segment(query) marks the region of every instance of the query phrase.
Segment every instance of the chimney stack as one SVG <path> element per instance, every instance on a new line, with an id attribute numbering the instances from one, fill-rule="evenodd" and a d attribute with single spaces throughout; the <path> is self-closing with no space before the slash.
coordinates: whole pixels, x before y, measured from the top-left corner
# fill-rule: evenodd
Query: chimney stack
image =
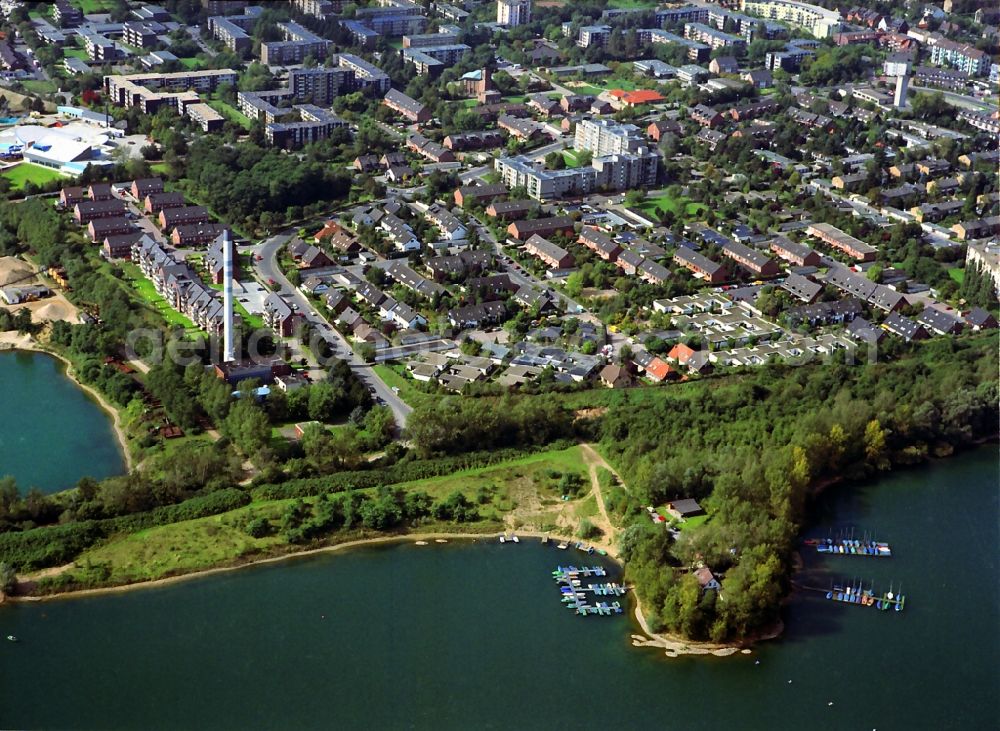
<path id="1" fill-rule="evenodd" d="M 233 244 L 229 230 L 225 229 L 222 234 L 223 240 L 224 272 L 224 342 L 223 363 L 233 362 L 235 358 L 233 339 L 233 280 Z"/>

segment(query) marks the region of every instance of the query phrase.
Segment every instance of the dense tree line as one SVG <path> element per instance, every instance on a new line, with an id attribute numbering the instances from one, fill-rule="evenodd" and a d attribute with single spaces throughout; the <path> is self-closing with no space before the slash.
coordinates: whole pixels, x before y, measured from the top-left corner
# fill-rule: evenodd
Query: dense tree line
<path id="1" fill-rule="evenodd" d="M 518 446 L 540 445 L 574 435 L 573 413 L 554 396 L 548 395 L 530 399 L 518 399 L 510 396 L 497 400 L 482 400 L 457 397 L 446 397 L 417 407 L 409 417 L 406 433 L 417 454 L 422 457 L 456 454 L 467 451 Z"/>
<path id="2" fill-rule="evenodd" d="M 207 205 L 221 218 L 251 230 L 270 227 L 303 216 L 303 209 L 319 202 L 327 202 L 346 197 L 351 185 L 351 174 L 317 162 L 303 161 L 274 149 L 268 149 L 249 143 L 219 145 L 210 137 L 193 142 L 187 157 L 185 178 L 193 196 Z"/>
<path id="3" fill-rule="evenodd" d="M 622 543 L 628 569 L 655 626 L 698 639 L 722 640 L 745 636 L 776 618 L 777 600 L 786 587 L 793 541 L 805 516 L 810 487 L 834 477 L 859 478 L 898 464 L 909 464 L 996 433 L 998 410 L 996 339 L 991 337 L 968 340 L 937 339 L 924 345 L 913 357 L 873 365 L 809 367 L 765 366 L 741 378 L 677 389 L 659 399 L 622 402 L 604 417 L 602 445 L 622 469 L 634 503 L 628 511 L 688 496 L 701 500 L 713 517 L 704 527 L 684 532 L 677 543 L 642 517 L 624 532 Z M 693 575 L 684 571 L 700 560 L 723 576 L 720 602 L 714 592 L 702 592 Z"/>

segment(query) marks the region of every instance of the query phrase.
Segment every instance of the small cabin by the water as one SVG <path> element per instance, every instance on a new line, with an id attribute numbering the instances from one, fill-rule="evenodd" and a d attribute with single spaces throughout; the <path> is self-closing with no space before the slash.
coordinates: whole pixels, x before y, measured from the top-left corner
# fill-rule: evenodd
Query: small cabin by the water
<path id="1" fill-rule="evenodd" d="M 720 590 L 720 585 L 711 570 L 707 567 L 701 567 L 694 572 L 695 577 L 697 578 L 703 592 L 710 590 Z"/>

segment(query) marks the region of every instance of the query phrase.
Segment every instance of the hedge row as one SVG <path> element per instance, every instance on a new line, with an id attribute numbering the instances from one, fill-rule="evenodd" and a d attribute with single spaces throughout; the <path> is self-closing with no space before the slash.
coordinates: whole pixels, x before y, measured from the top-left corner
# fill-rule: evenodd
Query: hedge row
<path id="1" fill-rule="evenodd" d="M 560 440 L 537 448 L 508 448 L 485 452 L 476 452 L 448 457 L 416 461 L 404 461 L 382 469 L 338 472 L 328 476 L 290 480 L 282 483 L 261 485 L 253 489 L 252 493 L 255 500 L 273 500 L 308 497 L 351 489 L 361 489 L 431 478 L 451 474 L 462 470 L 486 467 L 519 458 L 536 452 L 570 448 L 576 443 L 570 440 Z"/>

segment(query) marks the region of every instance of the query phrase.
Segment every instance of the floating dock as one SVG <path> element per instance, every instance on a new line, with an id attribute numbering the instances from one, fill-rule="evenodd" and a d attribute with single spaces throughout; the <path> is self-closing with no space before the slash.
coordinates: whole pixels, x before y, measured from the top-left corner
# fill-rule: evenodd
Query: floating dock
<path id="1" fill-rule="evenodd" d="M 552 577 L 560 586 L 561 602 L 569 609 L 582 616 L 594 615 L 609 616 L 623 612 L 620 602 L 590 601 L 590 594 L 596 601 L 597 597 L 611 596 L 618 597 L 623 596 L 627 591 L 626 587 L 615 582 L 599 583 L 588 583 L 585 587 L 580 578 L 603 577 L 607 575 L 606 570 L 599 566 L 582 567 L 570 566 L 558 566 L 552 573 Z"/>
<path id="2" fill-rule="evenodd" d="M 893 609 L 898 612 L 903 611 L 905 604 L 905 596 L 901 594 L 894 594 L 891 590 L 881 595 L 877 595 L 870 589 L 866 590 L 859 587 L 850 587 L 835 586 L 825 593 L 826 599 L 839 602 L 875 608 L 882 611 Z"/>
<path id="3" fill-rule="evenodd" d="M 888 543 L 865 540 L 845 539 L 838 541 L 832 539 L 820 540 L 816 545 L 817 552 L 821 553 L 839 555 L 854 555 L 876 557 L 891 557 L 891 549 Z"/>

